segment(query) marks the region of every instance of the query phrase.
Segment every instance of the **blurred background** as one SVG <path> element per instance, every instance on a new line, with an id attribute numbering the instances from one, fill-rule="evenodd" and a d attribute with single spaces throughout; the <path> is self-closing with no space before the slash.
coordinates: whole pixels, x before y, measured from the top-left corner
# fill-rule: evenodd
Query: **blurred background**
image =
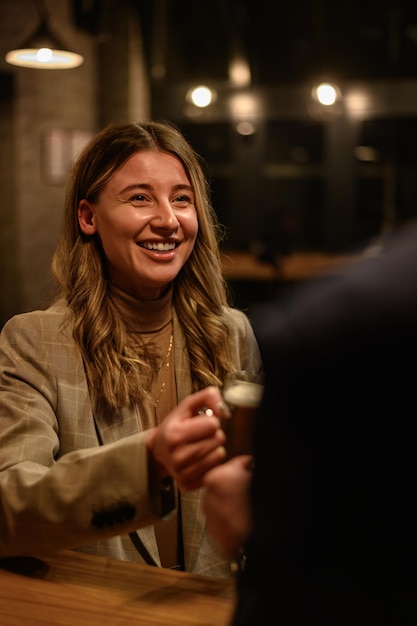
<path id="1" fill-rule="evenodd" d="M 417 3 L 410 0 L 353 0 L 341 6 L 331 0 L 295 0 L 275 5 L 262 0 L 0 0 L 0 326 L 14 313 L 44 306 L 50 290 L 49 263 L 58 238 L 68 171 L 82 147 L 92 134 L 113 120 L 166 119 L 176 124 L 203 158 L 212 191 L 212 202 L 226 233 L 222 246 L 225 273 L 232 287 L 236 305 L 248 310 L 261 299 L 378 248 L 385 234 L 417 217 L 417 159 L 415 145 L 417 126 Z M 69 69 L 39 69 L 12 65 L 5 60 L 7 53 L 24 43 L 44 20 L 65 46 L 83 56 L 82 64 Z M 321 99 L 317 87 L 323 83 L 328 86 Z"/>

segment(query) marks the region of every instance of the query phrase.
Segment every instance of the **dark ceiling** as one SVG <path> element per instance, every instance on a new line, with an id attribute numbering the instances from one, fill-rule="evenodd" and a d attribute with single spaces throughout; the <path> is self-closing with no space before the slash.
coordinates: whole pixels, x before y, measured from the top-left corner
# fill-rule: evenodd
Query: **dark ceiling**
<path id="1" fill-rule="evenodd" d="M 167 83 L 201 79 L 226 80 L 228 63 L 233 46 L 239 45 L 249 61 L 254 85 L 269 85 L 283 82 L 292 83 L 324 77 L 341 80 L 364 79 L 417 78 L 417 0 L 352 0 L 342 3 L 331 0 L 291 0 L 286 3 L 260 0 L 143 0 L 73 0 L 75 21 L 78 27 L 85 28 L 97 36 L 111 34 L 112 12 L 124 2 L 129 3 L 137 10 L 142 22 L 148 59 L 150 68 L 156 51 L 165 56 L 165 79 Z"/>

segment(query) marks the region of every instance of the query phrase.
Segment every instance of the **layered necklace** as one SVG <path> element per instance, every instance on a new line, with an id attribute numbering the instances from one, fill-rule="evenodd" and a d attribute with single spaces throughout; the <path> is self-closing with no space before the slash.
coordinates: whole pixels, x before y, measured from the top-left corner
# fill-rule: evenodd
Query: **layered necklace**
<path id="1" fill-rule="evenodd" d="M 149 358 L 153 374 L 151 379 L 143 382 L 148 384 L 149 399 L 141 403 L 137 412 L 140 431 L 155 426 L 177 403 L 174 362 L 173 357 L 174 349 L 172 299 L 172 286 L 161 299 L 154 301 L 144 301 L 134 297 L 111 285 L 112 296 L 117 304 L 121 315 L 125 318 L 127 323 L 138 338 L 138 351 L 143 359 Z"/>
<path id="2" fill-rule="evenodd" d="M 171 331 L 168 348 L 167 352 L 163 361 L 161 365 L 157 370 L 159 375 L 158 377 L 161 382 L 161 385 L 157 394 L 156 398 L 152 402 L 154 408 L 156 421 L 158 421 L 157 416 L 157 409 L 163 392 L 169 379 L 170 375 L 170 364 L 171 356 L 173 345 L 173 332 Z"/>

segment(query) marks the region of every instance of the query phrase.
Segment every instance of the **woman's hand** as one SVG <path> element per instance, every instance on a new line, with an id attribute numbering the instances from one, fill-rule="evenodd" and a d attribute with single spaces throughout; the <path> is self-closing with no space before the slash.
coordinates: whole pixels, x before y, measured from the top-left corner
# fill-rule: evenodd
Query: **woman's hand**
<path id="1" fill-rule="evenodd" d="M 150 462 L 150 472 L 157 472 L 159 479 L 171 475 L 181 490 L 188 491 L 201 487 L 205 473 L 223 461 L 226 453 L 224 448 L 225 436 L 220 424 L 219 417 L 227 417 L 227 409 L 224 404 L 220 390 L 214 386 L 210 386 L 187 397 L 178 404 L 164 419 L 157 427 L 148 431 L 147 446 Z"/>
<path id="2" fill-rule="evenodd" d="M 221 547 L 227 556 L 235 558 L 240 548 L 248 538 L 252 524 L 252 519 L 250 503 L 250 485 L 252 477 L 251 465 L 253 459 L 248 454 L 231 458 L 228 462 L 214 468 L 205 474 L 203 483 L 206 488 L 202 503 L 202 507 L 207 519 L 207 529 L 211 535 Z"/>

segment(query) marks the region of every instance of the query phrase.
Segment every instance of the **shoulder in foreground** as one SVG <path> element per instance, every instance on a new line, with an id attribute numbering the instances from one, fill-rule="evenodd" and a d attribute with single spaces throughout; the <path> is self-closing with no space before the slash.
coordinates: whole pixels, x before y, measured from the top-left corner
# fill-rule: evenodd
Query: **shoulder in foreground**
<path id="1" fill-rule="evenodd" d="M 12 317 L 5 323 L 3 328 L 21 328 L 41 325 L 43 326 L 54 327 L 61 326 L 65 315 L 68 309 L 64 301 L 60 300 L 50 306 L 46 309 L 39 309 L 17 314 Z"/>

